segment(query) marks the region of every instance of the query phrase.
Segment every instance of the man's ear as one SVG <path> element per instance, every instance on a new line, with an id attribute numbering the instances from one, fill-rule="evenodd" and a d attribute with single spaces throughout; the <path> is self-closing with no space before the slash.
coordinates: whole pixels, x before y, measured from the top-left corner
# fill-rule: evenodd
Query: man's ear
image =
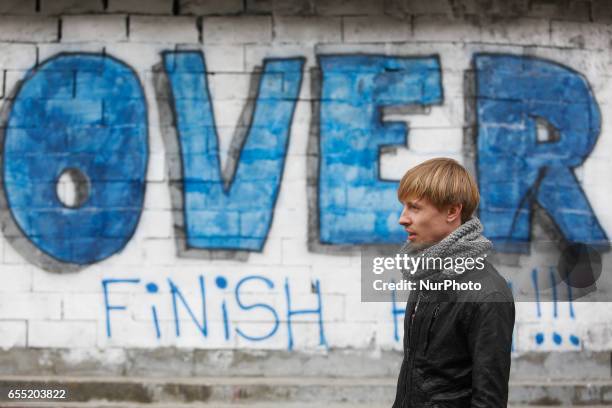
<path id="1" fill-rule="evenodd" d="M 461 215 L 462 209 L 463 207 L 461 203 L 457 204 L 451 204 L 448 209 L 447 218 L 447 222 L 451 223 L 456 221 L 457 219 L 461 220 Z"/>

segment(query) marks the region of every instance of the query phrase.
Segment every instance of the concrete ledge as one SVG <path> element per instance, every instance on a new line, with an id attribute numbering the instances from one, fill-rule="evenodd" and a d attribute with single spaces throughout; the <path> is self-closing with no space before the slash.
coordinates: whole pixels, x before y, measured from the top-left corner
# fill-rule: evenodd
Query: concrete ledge
<path id="1" fill-rule="evenodd" d="M 391 404 L 395 394 L 396 378 L 312 378 L 292 377 L 270 378 L 233 377 L 179 379 L 175 378 L 71 377 L 2 376 L 0 380 L 0 389 L 3 393 L 0 406 L 24 406 L 22 401 L 8 401 L 5 394 L 10 389 L 30 390 L 61 389 L 66 390 L 67 399 L 58 402 L 64 406 L 68 403 L 111 404 L 176 404 L 198 403 L 211 404 L 227 403 L 236 404 L 278 403 L 343 404 Z M 610 406 L 612 402 L 612 379 L 595 381 L 510 381 L 510 404 L 530 406 L 568 406 L 577 405 Z M 45 403 L 49 406 L 50 401 L 27 401 L 32 404 Z"/>
<path id="2" fill-rule="evenodd" d="M 98 349 L 88 350 L 20 348 L 5 350 L 0 349 L 0 375 L 40 376 L 133 377 L 190 378 L 213 377 L 281 377 L 398 378 L 402 357 L 401 351 L 380 351 L 345 349 L 333 349 L 322 351 L 245 350 L 183 349 L 168 347 L 153 349 Z M 611 378 L 611 352 L 536 352 L 513 355 L 510 380 L 532 379 L 536 381 L 555 380 L 581 381 L 607 379 Z"/>

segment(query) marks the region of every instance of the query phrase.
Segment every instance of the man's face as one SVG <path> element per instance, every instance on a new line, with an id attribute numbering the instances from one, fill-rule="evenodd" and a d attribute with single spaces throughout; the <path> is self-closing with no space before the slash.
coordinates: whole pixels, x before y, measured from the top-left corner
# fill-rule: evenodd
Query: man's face
<path id="1" fill-rule="evenodd" d="M 455 223 L 449 221 L 449 211 L 436 208 L 430 201 L 424 198 L 418 199 L 409 199 L 404 205 L 399 221 L 408 234 L 408 239 L 415 247 L 426 247 L 434 244 L 440 241 L 453 231 L 456 227 Z"/>

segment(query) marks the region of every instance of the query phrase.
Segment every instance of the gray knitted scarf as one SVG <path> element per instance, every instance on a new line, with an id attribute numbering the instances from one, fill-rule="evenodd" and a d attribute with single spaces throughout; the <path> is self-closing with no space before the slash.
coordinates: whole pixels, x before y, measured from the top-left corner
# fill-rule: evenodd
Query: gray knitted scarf
<path id="1" fill-rule="evenodd" d="M 473 216 L 459 227 L 439 242 L 431 246 L 424 248 L 418 248 L 411 244 L 408 240 L 400 250 L 398 254 L 407 254 L 411 257 L 423 256 L 425 258 L 475 258 L 484 255 L 492 246 L 490 241 L 482 235 L 483 227 L 479 219 Z M 403 270 L 402 273 L 405 279 L 413 281 L 429 278 L 435 280 L 455 277 L 461 274 L 453 270 L 444 270 L 426 269 L 420 268 L 414 272 Z"/>

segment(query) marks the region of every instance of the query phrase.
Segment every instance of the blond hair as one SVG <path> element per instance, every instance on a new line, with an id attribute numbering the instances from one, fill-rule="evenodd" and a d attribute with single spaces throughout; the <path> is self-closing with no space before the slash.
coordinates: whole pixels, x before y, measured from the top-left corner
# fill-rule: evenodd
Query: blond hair
<path id="1" fill-rule="evenodd" d="M 466 222 L 472 215 L 478 205 L 480 197 L 477 184 L 471 174 L 458 162 L 449 158 L 434 158 L 426 161 L 408 170 L 401 179 L 398 190 L 398 200 L 405 204 L 408 200 L 425 198 L 440 210 L 450 205 L 457 204 L 462 204 L 461 223 Z"/>

